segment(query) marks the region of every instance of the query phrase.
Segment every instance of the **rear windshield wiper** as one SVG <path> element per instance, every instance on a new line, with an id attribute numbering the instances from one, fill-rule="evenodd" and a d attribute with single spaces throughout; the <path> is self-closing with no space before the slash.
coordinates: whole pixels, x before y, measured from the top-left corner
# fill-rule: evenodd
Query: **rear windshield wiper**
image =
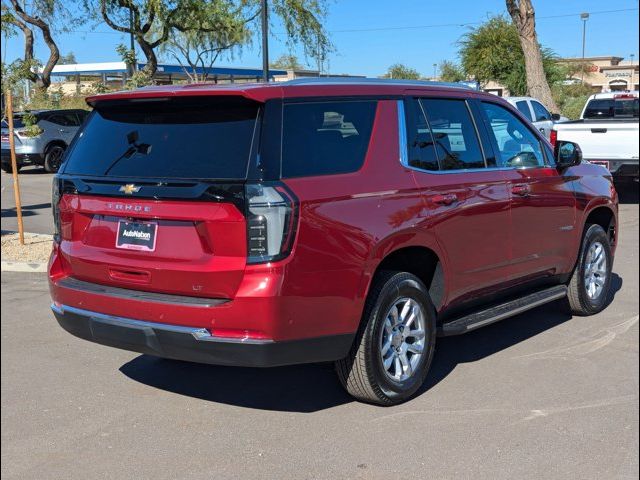
<path id="1" fill-rule="evenodd" d="M 104 175 L 108 175 L 109 173 L 121 160 L 130 158 L 136 154 L 136 153 L 140 154 L 147 155 L 151 152 L 152 145 L 145 143 L 139 143 L 138 141 L 139 135 L 137 130 L 133 130 L 127 134 L 127 141 L 129 145 L 125 152 L 111 163 L 104 173 Z"/>

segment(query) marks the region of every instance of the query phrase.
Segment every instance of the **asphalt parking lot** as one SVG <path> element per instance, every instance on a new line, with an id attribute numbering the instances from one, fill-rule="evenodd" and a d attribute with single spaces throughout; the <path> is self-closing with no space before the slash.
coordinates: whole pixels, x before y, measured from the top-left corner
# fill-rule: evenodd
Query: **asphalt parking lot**
<path id="1" fill-rule="evenodd" d="M 637 200 L 621 205 L 621 234 L 614 272 L 614 295 L 611 305 L 601 314 L 588 318 L 570 317 L 556 302 L 464 336 L 440 339 L 428 383 L 418 397 L 398 407 L 384 408 L 355 403 L 342 391 L 330 365 L 307 365 L 266 370 L 207 366 L 158 359 L 88 343 L 63 332 L 51 315 L 45 274 L 3 273 L 1 291 L 2 479 L 176 479 L 245 478 L 304 479 L 485 478 L 638 479 L 638 346 L 639 210 Z M 36 213 L 25 217 L 27 228 L 49 228 L 47 197 L 50 175 L 31 174 L 35 180 L 23 182 L 24 204 Z M 13 219 L 6 198 L 10 177 L 2 173 L 2 230 L 9 229 Z"/>

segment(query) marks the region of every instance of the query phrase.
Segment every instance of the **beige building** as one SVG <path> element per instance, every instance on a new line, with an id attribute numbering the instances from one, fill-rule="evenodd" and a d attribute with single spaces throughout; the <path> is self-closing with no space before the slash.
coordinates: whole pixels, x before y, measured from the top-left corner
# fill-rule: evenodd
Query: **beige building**
<path id="1" fill-rule="evenodd" d="M 584 57 L 584 82 L 592 86 L 594 93 L 631 90 L 638 90 L 640 81 L 640 69 L 638 63 L 615 56 L 602 56 L 600 57 Z M 583 58 L 565 58 L 559 60 L 560 63 L 575 64 L 577 71 L 567 82 L 582 83 L 582 73 L 580 66 L 583 62 Z M 510 96 L 509 90 L 498 82 L 490 81 L 483 86 L 484 91 L 500 96 Z"/>
<path id="2" fill-rule="evenodd" d="M 640 81 L 639 69 L 639 65 L 631 60 L 625 60 L 621 57 L 609 56 L 602 57 L 586 57 L 584 60 L 584 82 L 592 86 L 594 93 L 615 91 L 638 90 Z M 575 63 L 578 67 L 583 63 L 583 58 L 568 58 L 560 60 L 568 64 Z M 582 72 L 579 71 L 570 79 L 576 82 L 582 81 Z"/>

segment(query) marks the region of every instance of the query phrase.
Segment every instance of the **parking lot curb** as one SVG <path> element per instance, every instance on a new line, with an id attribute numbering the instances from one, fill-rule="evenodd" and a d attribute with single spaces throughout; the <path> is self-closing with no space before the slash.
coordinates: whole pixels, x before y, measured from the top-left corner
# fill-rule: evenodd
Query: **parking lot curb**
<path id="1" fill-rule="evenodd" d="M 31 263 L 25 262 L 1 261 L 0 271 L 5 272 L 47 272 L 47 263 L 39 263 L 35 262 Z"/>

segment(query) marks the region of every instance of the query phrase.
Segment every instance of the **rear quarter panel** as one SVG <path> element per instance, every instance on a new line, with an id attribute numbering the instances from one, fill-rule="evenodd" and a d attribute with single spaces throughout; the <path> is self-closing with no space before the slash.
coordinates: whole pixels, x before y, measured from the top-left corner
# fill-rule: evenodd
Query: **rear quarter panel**
<path id="1" fill-rule="evenodd" d="M 282 293 L 289 307 L 282 310 L 287 317 L 286 328 L 301 332 L 313 328 L 319 335 L 353 332 L 359 324 L 366 294 L 371 278 L 380 260 L 391 251 L 407 246 L 420 245 L 429 246 L 430 239 L 421 237 L 415 226 L 423 204 L 411 172 L 400 165 L 399 154 L 396 101 L 382 99 L 379 103 L 369 148 L 363 167 L 358 173 L 289 179 L 285 181 L 300 201 L 300 218 L 296 244 L 286 268 L 286 277 Z M 296 318 L 296 312 L 304 312 L 304 318 Z"/>

